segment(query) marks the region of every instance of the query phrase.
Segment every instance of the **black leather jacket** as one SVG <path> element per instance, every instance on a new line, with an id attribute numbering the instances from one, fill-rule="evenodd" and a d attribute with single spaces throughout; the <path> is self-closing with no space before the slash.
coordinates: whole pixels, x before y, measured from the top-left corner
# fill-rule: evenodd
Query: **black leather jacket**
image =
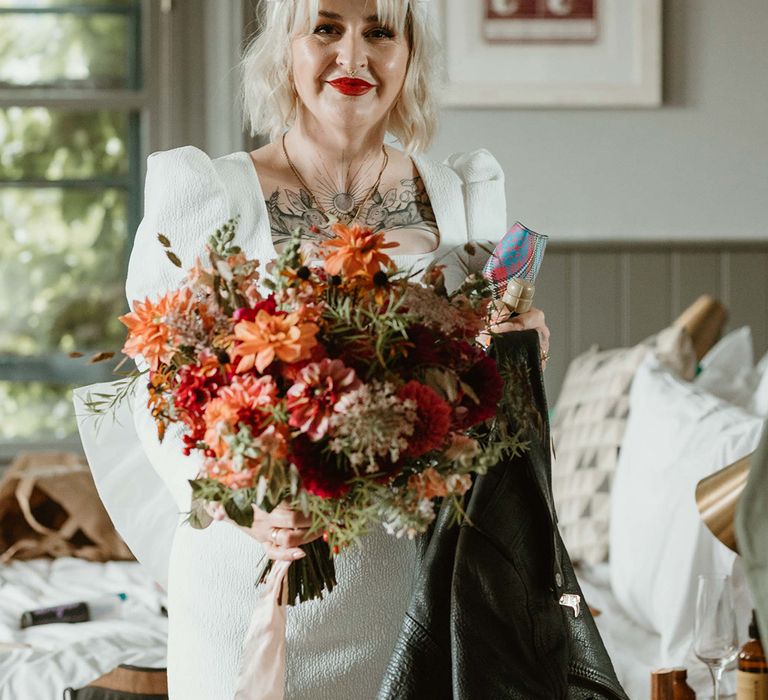
<path id="1" fill-rule="evenodd" d="M 558 531 L 551 490 L 550 436 L 536 330 L 505 334 L 494 341 L 493 351 L 499 360 L 512 360 L 523 370 L 520 390 L 535 410 L 523 421 L 529 446 L 523 454 L 503 461 L 477 478 L 465 502 L 468 518 L 460 527 L 450 526 L 452 514 L 443 506 L 430 534 L 423 538 L 423 558 L 414 592 L 378 700 L 508 700 L 529 699 L 554 700 L 596 699 L 627 700 L 580 589 Z M 574 609 L 561 603 L 579 600 L 578 617 Z"/>

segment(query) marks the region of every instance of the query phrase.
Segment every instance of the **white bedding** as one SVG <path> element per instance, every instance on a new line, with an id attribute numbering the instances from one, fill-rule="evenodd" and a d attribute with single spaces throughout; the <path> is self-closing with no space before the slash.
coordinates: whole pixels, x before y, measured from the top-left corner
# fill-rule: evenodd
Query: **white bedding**
<path id="1" fill-rule="evenodd" d="M 167 620 L 159 613 L 164 596 L 136 562 L 94 563 L 72 558 L 60 558 L 53 560 L 36 560 L 0 566 L 0 700 L 60 700 L 65 687 L 81 687 L 122 663 L 151 667 L 166 667 Z M 19 629 L 20 614 L 26 610 L 91 599 L 120 592 L 128 594 L 120 618 L 72 624 L 52 624 Z"/>
<path id="2" fill-rule="evenodd" d="M 648 700 L 650 696 L 650 675 L 652 671 L 669 666 L 661 656 L 661 636 L 643 629 L 625 614 L 610 588 L 609 563 L 577 568 L 577 576 L 588 605 L 601 611 L 595 620 L 620 681 L 631 700 Z M 689 685 L 695 690 L 698 698 L 712 698 L 712 683 L 707 667 L 690 651 L 687 658 L 677 665 L 687 668 Z M 731 668 L 724 673 L 721 699 L 727 700 L 735 690 L 735 672 Z"/>

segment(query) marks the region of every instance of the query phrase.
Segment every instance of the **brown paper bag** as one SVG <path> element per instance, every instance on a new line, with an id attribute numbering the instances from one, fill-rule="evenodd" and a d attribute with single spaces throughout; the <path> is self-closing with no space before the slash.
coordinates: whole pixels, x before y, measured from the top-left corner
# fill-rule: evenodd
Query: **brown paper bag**
<path id="1" fill-rule="evenodd" d="M 134 559 L 132 554 L 115 530 L 100 500 L 89 469 L 83 458 L 76 454 L 63 452 L 21 452 L 0 481 L 0 562 L 4 563 L 12 559 L 71 556 L 93 561 L 126 560 Z"/>

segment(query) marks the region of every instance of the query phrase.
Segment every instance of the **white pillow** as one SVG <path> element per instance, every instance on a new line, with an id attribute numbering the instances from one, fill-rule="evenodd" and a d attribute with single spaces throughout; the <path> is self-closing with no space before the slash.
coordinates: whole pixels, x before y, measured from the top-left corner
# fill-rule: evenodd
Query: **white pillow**
<path id="1" fill-rule="evenodd" d="M 749 409 L 754 413 L 762 417 L 768 417 L 768 353 L 766 353 L 756 367 L 755 372 L 760 378 L 759 382 L 751 398 L 749 405 Z"/>
<path id="2" fill-rule="evenodd" d="M 753 346 L 751 330 L 747 325 L 729 333 L 713 346 L 700 362 L 700 372 L 693 381 L 696 385 L 718 397 L 742 407 L 747 407 L 759 381 L 759 376 L 756 376 L 754 365 Z"/>
<path id="3" fill-rule="evenodd" d="M 683 660 L 690 646 L 694 619 L 695 589 L 698 574 L 713 571 L 730 572 L 735 555 L 713 537 L 701 521 L 695 502 L 695 489 L 699 480 L 753 451 L 759 439 L 763 421 L 745 410 L 727 403 L 666 370 L 654 356 L 648 356 L 638 370 L 631 389 L 629 417 L 613 488 L 610 534 L 612 589 L 622 607 L 637 623 L 661 636 L 661 652 L 666 663 L 675 665 Z"/>

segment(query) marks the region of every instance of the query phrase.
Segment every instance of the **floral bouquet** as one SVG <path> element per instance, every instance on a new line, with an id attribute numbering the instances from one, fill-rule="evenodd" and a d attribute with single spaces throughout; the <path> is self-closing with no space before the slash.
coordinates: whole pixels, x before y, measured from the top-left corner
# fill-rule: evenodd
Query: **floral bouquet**
<path id="1" fill-rule="evenodd" d="M 248 259 L 234 243 L 237 221 L 232 219 L 209 238 L 205 264 L 198 258 L 179 288 L 155 300 L 135 301 L 134 311 L 121 317 L 129 332 L 123 351 L 129 357 L 142 357 L 149 368 L 129 375 L 129 383 L 145 376 L 149 392 L 148 405 L 162 440 L 169 424 L 183 423 L 184 454 L 199 451 L 204 455 L 203 468 L 191 483 L 193 496 L 188 523 L 200 528 L 225 515 L 246 528 L 252 524 L 255 506 L 269 512 L 283 501 L 312 517 L 311 533 L 323 535 L 302 547 L 307 554 L 287 570 L 288 604 L 320 597 L 335 586 L 334 555 L 359 539 L 374 523 L 381 523 L 390 535 L 412 537 L 426 531 L 435 516 L 438 499 L 454 501 L 456 519 L 466 517 L 461 506 L 474 474 L 482 473 L 506 454 L 524 447 L 518 435 L 508 434 L 500 407 L 506 388 L 502 370 L 474 339 L 486 326 L 491 289 L 481 275 L 469 275 L 458 291 L 447 293 L 440 264 L 430 265 L 418 283 L 413 272 L 397 268 L 385 251 L 397 244 L 384 242 L 384 234 L 358 227 L 333 226 L 335 237 L 317 243 L 310 261 L 298 232 L 263 277 L 257 261 Z M 167 238 L 157 236 L 171 262 L 182 267 Z M 89 409 L 103 413 L 106 403 L 89 397 Z M 267 560 L 258 578 L 263 582 L 274 562 Z"/>

